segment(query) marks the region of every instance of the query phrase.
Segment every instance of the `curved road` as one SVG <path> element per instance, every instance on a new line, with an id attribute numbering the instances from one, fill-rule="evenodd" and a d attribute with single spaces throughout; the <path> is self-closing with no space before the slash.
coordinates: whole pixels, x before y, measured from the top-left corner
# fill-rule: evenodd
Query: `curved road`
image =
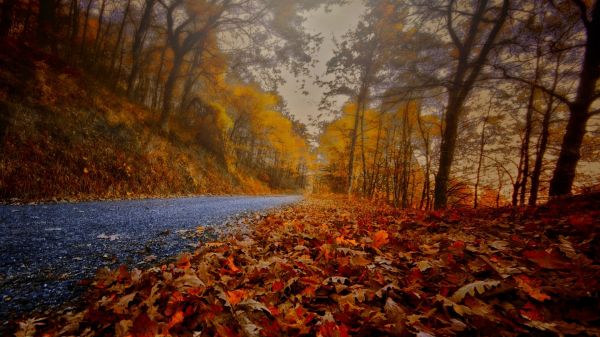
<path id="1" fill-rule="evenodd" d="M 223 225 L 227 220 L 247 212 L 259 211 L 299 201 L 301 196 L 271 196 L 267 197 L 203 197 L 72 203 L 67 204 L 19 205 L 0 205 L 0 323 L 18 315 L 59 305 L 74 298 L 81 293 L 82 287 L 77 285 L 80 280 L 93 277 L 99 267 L 115 267 L 124 263 L 130 266 L 143 266 L 175 255 L 183 251 L 191 251 L 198 240 L 215 239 L 216 228 Z M 195 229 L 202 225 L 206 230 L 201 234 Z"/>

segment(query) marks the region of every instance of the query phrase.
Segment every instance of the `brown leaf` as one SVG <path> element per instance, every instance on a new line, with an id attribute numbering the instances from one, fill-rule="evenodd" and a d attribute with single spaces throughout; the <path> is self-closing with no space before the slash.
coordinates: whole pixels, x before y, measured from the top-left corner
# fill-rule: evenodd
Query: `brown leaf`
<path id="1" fill-rule="evenodd" d="M 122 314 L 126 313 L 129 309 L 129 303 L 134 299 L 137 294 L 137 292 L 133 292 L 133 293 L 126 295 L 122 296 L 112 307 L 113 311 L 118 314 Z"/>
<path id="2" fill-rule="evenodd" d="M 131 337 L 155 337 L 158 331 L 158 324 L 150 319 L 144 312 L 136 317 L 130 330 Z"/>
<path id="3" fill-rule="evenodd" d="M 478 293 L 481 294 L 485 292 L 489 288 L 495 287 L 500 284 L 500 281 L 494 280 L 476 281 L 466 285 L 458 289 L 450 298 L 453 302 L 460 302 L 464 299 L 467 294 L 474 296 Z"/>
<path id="4" fill-rule="evenodd" d="M 406 332 L 406 314 L 405 310 L 392 299 L 388 297 L 384 306 L 384 310 L 389 320 L 393 325 L 391 332 L 393 336 L 403 336 Z"/>
<path id="5" fill-rule="evenodd" d="M 518 275 L 514 277 L 518 287 L 527 293 L 531 297 L 537 300 L 542 302 L 551 298 L 551 297 L 546 294 L 542 293 L 539 287 L 540 281 L 531 279 L 525 275 Z"/>
<path id="6" fill-rule="evenodd" d="M 524 251 L 523 254 L 526 258 L 535 263 L 541 267 L 545 269 L 569 269 L 571 265 L 562 260 L 560 256 L 548 252 L 543 250 L 532 250 L 530 251 Z"/>

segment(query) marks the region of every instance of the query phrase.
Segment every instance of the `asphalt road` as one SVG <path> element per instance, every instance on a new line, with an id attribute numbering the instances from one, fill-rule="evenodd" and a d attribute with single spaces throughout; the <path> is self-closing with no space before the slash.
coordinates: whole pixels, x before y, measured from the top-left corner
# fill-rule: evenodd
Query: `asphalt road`
<path id="1" fill-rule="evenodd" d="M 22 315 L 58 306 L 77 297 L 84 290 L 79 281 L 93 277 L 100 267 L 114 268 L 121 264 L 142 267 L 176 255 L 183 251 L 192 251 L 199 240 L 215 239 L 218 228 L 231 219 L 248 212 L 261 211 L 301 200 L 299 196 L 271 196 L 267 197 L 204 197 L 72 203 L 67 204 L 19 205 L 0 205 L 0 322 Z M 199 225 L 206 229 L 201 235 L 197 230 Z"/>

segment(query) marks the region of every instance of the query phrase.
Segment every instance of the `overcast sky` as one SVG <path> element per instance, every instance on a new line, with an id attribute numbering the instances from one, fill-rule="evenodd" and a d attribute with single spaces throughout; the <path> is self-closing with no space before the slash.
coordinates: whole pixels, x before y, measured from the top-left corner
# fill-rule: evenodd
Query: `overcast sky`
<path id="1" fill-rule="evenodd" d="M 334 37 L 338 39 L 347 31 L 355 27 L 364 9 L 361 0 L 351 0 L 348 5 L 340 6 L 332 6 L 330 12 L 326 12 L 323 8 L 317 11 L 310 12 L 306 15 L 307 19 L 304 25 L 307 30 L 312 33 L 321 33 L 324 39 L 319 51 L 315 56 L 318 62 L 313 74 L 321 76 L 326 72 L 326 63 L 333 55 L 333 51 L 334 45 L 333 41 Z M 289 111 L 299 120 L 308 125 L 309 120 L 309 116 L 314 117 L 319 113 L 318 106 L 322 96 L 323 90 L 314 84 L 314 77 L 306 80 L 306 90 L 309 94 L 303 95 L 293 74 L 286 74 L 284 77 L 287 83 L 279 88 L 279 92 L 287 102 Z M 310 129 L 311 133 L 317 130 Z"/>

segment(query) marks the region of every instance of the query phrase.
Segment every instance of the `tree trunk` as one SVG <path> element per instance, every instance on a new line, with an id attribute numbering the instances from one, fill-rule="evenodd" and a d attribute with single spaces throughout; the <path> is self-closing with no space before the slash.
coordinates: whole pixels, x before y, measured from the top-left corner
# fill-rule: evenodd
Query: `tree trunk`
<path id="1" fill-rule="evenodd" d="M 437 209 L 445 208 L 447 204 L 447 189 L 451 166 L 453 159 L 457 135 L 458 125 L 458 116 L 460 112 L 462 104 L 458 99 L 451 95 L 446 112 L 444 122 L 445 127 L 443 133 L 442 141 L 440 149 L 440 158 L 438 171 L 435 178 L 434 201 L 434 208 Z"/>
<path id="2" fill-rule="evenodd" d="M 529 199 L 528 204 L 530 206 L 535 206 L 537 202 L 538 193 L 539 189 L 539 184 L 543 162 L 543 158 L 546 152 L 549 135 L 549 128 L 550 122 L 551 112 L 553 108 L 553 103 L 549 103 L 547 107 L 543 118 L 542 125 L 538 142 L 538 147 L 535 160 L 534 168 L 532 172 L 531 179 L 531 183 Z"/>
<path id="3" fill-rule="evenodd" d="M 195 84 L 200 76 L 198 73 L 193 71 L 192 69 L 196 69 L 200 67 L 202 58 L 203 50 L 203 43 L 199 43 L 200 45 L 194 54 L 190 67 L 190 70 L 187 75 L 184 82 L 181 100 L 179 109 L 180 113 L 185 112 L 188 108 L 192 100 L 191 94 Z"/>
<path id="4" fill-rule="evenodd" d="M 551 95 L 548 95 L 548 99 L 543 117 L 541 129 L 539 137 L 534 167 L 531 177 L 531 183 L 530 194 L 528 204 L 530 206 L 535 206 L 537 202 L 540 178 L 543 164 L 543 160 L 548 143 L 550 123 L 553 111 L 555 107 L 554 102 L 555 98 Z M 555 91 L 558 84 L 559 76 L 560 72 L 559 71 L 562 59 L 560 54 L 558 54 L 556 62 L 551 92 Z"/>
<path id="5" fill-rule="evenodd" d="M 47 0 L 45 1 L 40 1 L 39 6 L 37 36 L 40 46 L 46 47 L 50 44 L 54 50 L 54 34 L 55 30 L 56 10 L 56 0 Z"/>
<path id="6" fill-rule="evenodd" d="M 127 86 L 127 96 L 131 99 L 133 98 L 134 90 L 133 90 L 135 83 L 140 71 L 140 56 L 143 45 L 144 36 L 151 22 L 154 6 L 157 0 L 146 0 L 145 3 L 144 11 L 140 20 L 140 23 L 136 31 L 132 47 L 132 66 L 128 77 Z"/>
<path id="7" fill-rule="evenodd" d="M 480 26 L 487 10 L 488 0 L 479 0 L 475 11 L 471 19 L 465 39 L 461 42 L 455 32 L 451 20 L 453 7 L 448 5 L 448 29 L 454 44 L 459 51 L 459 59 L 449 92 L 442 141 L 440 151 L 439 169 L 435 179 L 435 195 L 434 206 L 437 210 L 447 207 L 447 190 L 450 172 L 455 150 L 459 117 L 464 104 L 487 59 L 489 53 L 495 45 L 495 41 L 508 15 L 509 5 L 509 0 L 503 0 L 501 11 L 498 16 L 479 50 L 479 54 L 473 55 L 474 43 L 478 35 L 484 34 Z"/>
<path id="8" fill-rule="evenodd" d="M 381 114 L 378 123 L 378 128 L 376 141 L 375 150 L 373 158 L 373 169 L 371 173 L 371 177 L 369 179 L 369 184 L 367 196 L 373 197 L 376 186 L 376 182 L 378 178 L 380 167 L 379 160 L 378 155 L 379 157 L 379 149 L 381 140 L 382 122 L 383 117 Z"/>
<path id="9" fill-rule="evenodd" d="M 98 18 L 98 25 L 95 38 L 94 45 L 94 49 L 97 54 L 97 52 L 99 43 L 101 35 L 103 22 L 104 15 L 106 3 L 106 0 L 102 0 L 101 6 Z"/>
<path id="10" fill-rule="evenodd" d="M 483 158 L 485 146 L 485 130 L 487 121 L 489 114 L 488 110 L 488 116 L 485 117 L 483 121 L 481 137 L 480 138 L 480 144 L 478 162 L 476 174 L 476 180 L 474 188 L 474 202 L 473 207 L 478 209 L 478 192 L 480 180 L 481 171 L 483 162 Z"/>
<path id="11" fill-rule="evenodd" d="M 152 108 L 153 109 L 157 110 L 160 104 L 160 98 L 159 100 L 160 93 L 160 89 L 161 85 L 160 84 L 165 60 L 166 50 L 168 48 L 163 48 L 161 52 L 160 62 L 156 77 L 154 89 Z"/>
<path id="12" fill-rule="evenodd" d="M 358 126 L 360 118 L 359 111 L 359 104 L 357 104 L 354 119 L 354 124 L 353 128 L 351 132 L 351 140 L 349 156 L 348 173 L 348 179 L 347 194 L 350 195 L 352 191 L 353 183 L 354 159 L 355 151 L 357 136 Z"/>
<path id="13" fill-rule="evenodd" d="M 119 29 L 115 46 L 112 53 L 111 60 L 111 64 L 110 68 L 111 72 L 114 72 L 114 68 L 117 60 L 117 54 L 120 49 L 125 26 L 126 24 L 126 20 L 129 13 L 131 2 L 131 0 L 128 0 L 124 11 L 122 20 Z M 115 84 L 119 82 L 119 78 L 115 76 L 114 81 Z"/>
<path id="14" fill-rule="evenodd" d="M 425 153 L 425 169 L 423 182 L 423 186 L 420 200 L 419 205 L 419 209 L 423 209 L 423 205 L 427 210 L 429 207 L 430 181 L 430 143 L 429 134 L 425 132 L 423 125 L 422 117 L 419 112 L 417 120 L 418 125 L 421 137 L 423 141 Z"/>
<path id="15" fill-rule="evenodd" d="M 8 37 L 13 24 L 13 11 L 14 7 L 18 0 L 4 0 L 1 9 L 2 13 L 0 19 L 0 37 Z"/>
<path id="16" fill-rule="evenodd" d="M 600 76 L 600 4 L 596 0 L 591 19 L 588 23 L 586 45 L 583 63 L 579 78 L 580 78 L 576 97 L 574 102 L 569 105 L 570 113 L 565 135 L 563 139 L 559 156 L 550 184 L 550 189 L 549 193 L 551 197 L 566 195 L 571 193 L 576 172 L 576 168 L 581 155 L 580 150 L 586 130 L 586 125 L 590 116 L 589 109 L 594 99 L 597 80 Z"/>
<path id="17" fill-rule="evenodd" d="M 83 34 L 82 39 L 80 46 L 80 50 L 78 54 L 83 55 L 85 48 L 88 28 L 89 18 L 91 7 L 93 0 L 89 0 L 86 8 L 84 20 Z"/>
<path id="18" fill-rule="evenodd" d="M 366 111 L 365 104 L 364 101 L 361 108 L 360 106 L 361 112 L 360 122 L 361 136 L 361 149 L 362 171 L 363 180 L 362 185 L 362 194 L 365 195 L 367 187 L 367 168 L 365 148 L 365 130 L 364 126 L 365 122 L 365 115 Z"/>
<path id="19" fill-rule="evenodd" d="M 173 65 L 166 82 L 164 87 L 163 98 L 163 103 L 162 110 L 159 122 L 159 126 L 163 132 L 168 133 L 169 128 L 168 124 L 172 109 L 173 101 L 173 96 L 175 88 L 176 83 L 180 72 L 183 61 L 183 53 L 179 51 L 175 50 L 174 53 Z"/>
<path id="20" fill-rule="evenodd" d="M 71 30 L 70 35 L 71 45 L 74 51 L 76 47 L 77 39 L 79 32 L 79 26 L 80 14 L 79 1 L 77 0 L 72 0 L 71 3 Z M 74 54 L 74 52 L 71 53 Z"/>
<path id="21" fill-rule="evenodd" d="M 519 204 L 522 206 L 525 202 L 525 197 L 527 186 L 527 182 L 530 174 L 529 169 L 529 151 L 532 128 L 533 128 L 533 107 L 535 91 L 535 87 L 532 87 L 531 90 L 526 117 L 526 123 L 524 139 L 523 141 L 521 154 L 523 159 L 522 179 L 520 185 L 520 189 Z"/>
<path id="22" fill-rule="evenodd" d="M 550 186 L 550 196 L 552 197 L 570 194 L 575 176 L 577 164 L 580 158 L 580 150 L 586 130 L 586 124 L 589 117 L 587 110 L 582 104 L 571 108 L 570 116 L 561 147 L 560 153 Z"/>

